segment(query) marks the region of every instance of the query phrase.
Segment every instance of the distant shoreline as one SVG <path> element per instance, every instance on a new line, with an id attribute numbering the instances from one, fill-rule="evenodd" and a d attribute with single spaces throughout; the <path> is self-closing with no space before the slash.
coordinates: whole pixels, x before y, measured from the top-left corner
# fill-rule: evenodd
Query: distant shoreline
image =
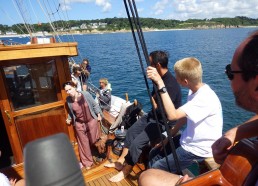
<path id="1" fill-rule="evenodd" d="M 59 35 L 78 35 L 95 34 L 99 34 L 118 33 L 124 33 L 131 32 L 131 30 L 127 30 L 111 31 L 104 31 L 92 30 L 90 33 L 89 31 L 83 32 L 79 32 L 79 31 L 68 33 L 59 33 Z M 30 35 L 28 34 L 14 34 L 12 35 L 0 35 L 0 38 L 19 37 L 20 38 L 30 37 Z M 162 31 L 185 30 L 192 30 L 190 29 L 158 29 L 150 29 L 146 30 L 146 29 L 142 31 L 145 32 L 149 32 Z M 45 37 L 53 36 L 53 34 L 51 33 L 43 34 L 45 35 L 38 33 L 32 35 L 36 37 L 40 37 L 47 36 Z"/>
<path id="2" fill-rule="evenodd" d="M 104 31 L 92 30 L 90 33 L 89 31 L 83 32 L 77 31 L 70 33 L 59 33 L 59 35 L 79 35 L 94 34 L 98 34 L 119 33 L 124 33 L 131 32 L 131 30 L 127 30 L 111 31 Z M 143 29 L 143 32 L 150 32 L 167 31 L 171 31 L 196 30 L 200 30 L 217 29 L 228 29 L 237 28 L 235 27 L 231 27 L 233 28 L 210 28 L 206 29 L 196 28 L 191 28 L 173 29 Z M 30 38 L 30 34 L 15 34 L 11 35 L 0 35 L 0 38 L 8 38 L 12 37 L 19 38 L 26 38 L 26 37 Z M 37 37 L 42 37 L 47 36 L 45 37 L 53 36 L 53 34 L 51 33 L 44 34 L 44 35 L 40 33 L 36 33 L 32 36 Z M 258 26 L 246 26 L 244 27 L 237 27 L 239 28 L 253 28 L 257 27 L 258 29 Z"/>

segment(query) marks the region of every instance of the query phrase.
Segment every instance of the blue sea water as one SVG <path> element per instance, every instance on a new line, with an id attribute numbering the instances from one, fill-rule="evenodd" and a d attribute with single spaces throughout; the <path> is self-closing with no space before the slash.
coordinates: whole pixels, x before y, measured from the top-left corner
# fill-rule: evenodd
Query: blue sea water
<path id="1" fill-rule="evenodd" d="M 258 28 L 237 28 L 235 29 L 223 29 L 201 30 L 180 30 L 166 31 L 144 32 L 144 37 L 148 52 L 155 50 L 164 50 L 168 51 L 170 55 L 169 61 L 169 69 L 173 73 L 173 66 L 176 61 L 182 58 L 192 56 L 197 58 L 202 62 L 203 70 L 203 82 L 207 83 L 217 94 L 221 101 L 223 109 L 224 127 L 224 132 L 234 126 L 243 122 L 254 115 L 236 106 L 230 85 L 230 82 L 225 75 L 224 71 L 227 64 L 231 62 L 234 51 L 238 45 L 247 35 Z M 67 36 L 63 36 L 62 41 L 74 41 L 78 42 L 78 46 L 79 56 L 74 58 L 78 64 L 84 58 L 88 58 L 92 67 L 92 72 L 90 80 L 94 85 L 98 86 L 98 80 L 103 77 L 107 77 L 112 85 L 112 94 L 120 97 L 125 98 L 125 93 L 128 93 L 130 101 L 136 99 L 143 104 L 144 110 L 148 111 L 151 107 L 145 82 L 144 77 L 139 60 L 131 32 L 126 33 L 91 34 L 79 35 L 74 35 L 73 38 Z M 183 96 L 183 103 L 185 103 L 188 90 L 182 88 Z M 144 71 L 146 68 L 146 63 L 144 58 L 142 57 Z M 17 42 L 24 41 L 24 38 L 16 38 Z M 148 81 L 150 92 L 152 88 L 152 83 Z"/>

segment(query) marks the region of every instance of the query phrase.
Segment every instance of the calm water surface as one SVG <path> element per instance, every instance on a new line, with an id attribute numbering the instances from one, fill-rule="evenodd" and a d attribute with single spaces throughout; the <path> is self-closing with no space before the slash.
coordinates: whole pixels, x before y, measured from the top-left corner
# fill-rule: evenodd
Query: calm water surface
<path id="1" fill-rule="evenodd" d="M 237 107 L 234 102 L 234 98 L 230 87 L 230 83 L 225 75 L 224 71 L 226 64 L 230 63 L 235 49 L 238 45 L 246 36 L 257 28 L 240 28 L 236 29 L 197 30 L 183 30 L 151 32 L 145 32 L 144 36 L 148 51 L 159 50 L 165 50 L 169 52 L 170 56 L 169 68 L 173 73 L 173 66 L 176 61 L 182 58 L 192 56 L 197 58 L 202 62 L 203 68 L 203 81 L 211 86 L 220 98 L 223 107 L 224 127 L 224 131 L 246 120 L 254 114 L 245 111 Z M 78 64 L 82 61 L 82 58 L 88 58 L 92 67 L 92 72 L 90 81 L 98 87 L 98 78 L 107 77 L 112 85 L 112 94 L 125 98 L 124 94 L 128 92 L 130 101 L 136 99 L 143 104 L 145 112 L 149 110 L 151 106 L 143 75 L 137 54 L 132 35 L 131 33 L 112 33 L 108 34 L 98 34 L 76 35 L 72 38 L 64 35 L 62 41 L 77 41 L 80 55 L 74 58 Z M 182 88 L 183 94 L 183 104 L 186 100 L 187 90 Z M 144 65 L 144 70 L 146 67 L 145 59 L 142 58 Z M 15 38 L 18 42 L 25 39 Z M 148 81 L 151 90 L 153 85 Z"/>

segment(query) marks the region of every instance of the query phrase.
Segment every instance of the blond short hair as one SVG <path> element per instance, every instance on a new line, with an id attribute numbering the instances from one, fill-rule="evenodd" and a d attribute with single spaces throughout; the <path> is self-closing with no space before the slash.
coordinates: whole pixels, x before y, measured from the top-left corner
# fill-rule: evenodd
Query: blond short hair
<path id="1" fill-rule="evenodd" d="M 189 58 L 184 58 L 176 62 L 174 66 L 174 70 L 176 74 L 177 78 L 178 78 L 181 80 L 187 79 L 189 81 L 195 84 L 201 83 L 202 81 L 202 74 L 203 74 L 201 62 L 197 59 L 193 57 L 187 57 Z"/>
<path id="2" fill-rule="evenodd" d="M 102 82 L 106 85 L 108 85 L 108 79 L 106 78 L 102 78 L 98 81 L 101 82 Z"/>

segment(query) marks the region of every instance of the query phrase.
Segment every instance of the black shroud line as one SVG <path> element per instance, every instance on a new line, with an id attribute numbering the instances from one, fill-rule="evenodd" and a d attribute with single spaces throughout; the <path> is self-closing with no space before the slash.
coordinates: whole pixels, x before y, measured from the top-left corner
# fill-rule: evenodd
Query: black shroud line
<path id="1" fill-rule="evenodd" d="M 146 62 L 149 67 L 150 64 L 147 49 L 142 30 L 135 2 L 134 0 L 128 0 L 124 0 L 124 3 L 128 18 L 131 28 L 132 33 L 136 48 L 140 63 L 141 67 L 142 73 L 143 74 L 149 98 L 153 108 L 154 108 L 154 106 L 152 102 L 152 98 L 149 87 L 148 83 L 144 69 L 140 51 L 135 34 L 134 27 L 135 26 L 142 49 Z M 176 152 L 175 145 L 173 139 L 169 131 L 168 121 L 165 115 L 164 108 L 160 96 L 158 92 L 157 85 L 153 82 L 154 89 L 157 99 L 157 104 L 158 106 L 161 110 L 162 120 L 163 120 L 168 137 L 172 152 L 174 158 L 177 171 L 177 174 L 182 174 L 178 159 Z M 170 167 L 168 163 L 168 161 L 166 149 L 164 144 L 162 140 L 162 143 L 162 144 L 166 158 L 166 160 L 168 167 L 168 168 L 170 172 Z M 159 125 L 156 111 L 153 111 L 154 115 L 157 125 Z M 132 21 L 129 10 L 128 9 L 128 3 L 130 7 L 131 13 L 133 19 L 133 23 Z M 160 129 L 158 126 L 160 137 L 162 139 L 162 134 Z M 134 22 L 134 26 L 133 25 Z"/>

